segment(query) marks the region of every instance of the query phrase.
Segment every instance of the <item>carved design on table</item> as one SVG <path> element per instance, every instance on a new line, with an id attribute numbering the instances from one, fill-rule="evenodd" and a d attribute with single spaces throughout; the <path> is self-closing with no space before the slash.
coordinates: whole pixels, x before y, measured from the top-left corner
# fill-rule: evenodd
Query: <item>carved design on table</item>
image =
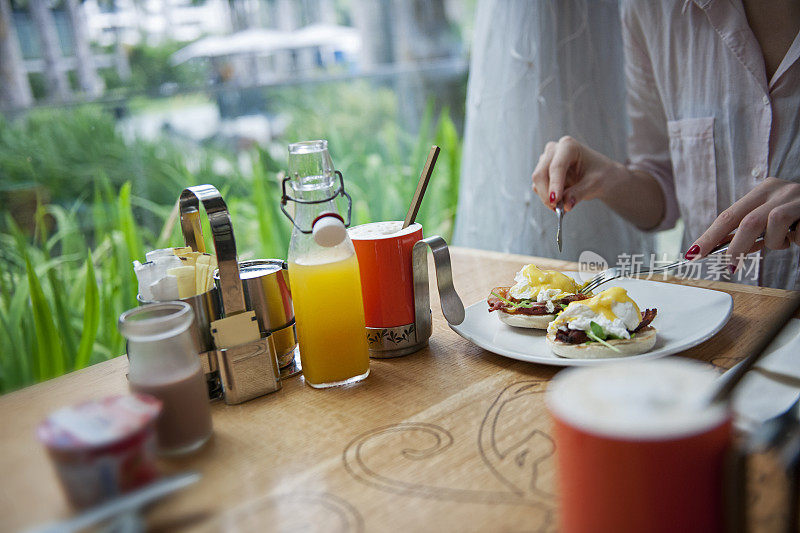
<path id="1" fill-rule="evenodd" d="M 454 447 L 455 440 L 452 433 L 440 425 L 421 422 L 400 423 L 379 427 L 363 433 L 350 442 L 343 453 L 344 469 L 359 482 L 387 492 L 407 496 L 469 503 L 519 505 L 535 507 L 542 517 L 541 530 L 552 530 L 555 498 L 540 475 L 546 462 L 551 461 L 555 450 L 553 439 L 546 432 L 523 423 L 514 423 L 514 417 L 508 415 L 525 411 L 531 404 L 530 400 L 544 391 L 547 383 L 544 379 L 512 383 L 497 395 L 484 415 L 477 436 L 477 452 L 489 470 L 508 490 L 481 490 L 470 488 L 457 488 L 429 485 L 384 472 L 387 458 L 422 463 L 409 470 L 447 468 L 448 462 L 444 456 Z M 441 477 L 446 477 L 447 471 L 441 471 Z"/>
<path id="2" fill-rule="evenodd" d="M 517 382 L 505 388 L 492 404 L 481 424 L 478 443 L 480 454 L 489 469 L 516 495 L 523 498 L 552 503 L 554 496 L 543 484 L 539 474 L 546 461 L 552 460 L 555 449 L 555 445 L 551 436 L 537 428 L 518 427 L 525 433 L 509 435 L 514 438 L 509 442 L 498 433 L 503 430 L 502 415 L 507 411 L 533 394 L 543 393 L 546 387 L 546 381 L 531 381 Z"/>
<path id="3" fill-rule="evenodd" d="M 353 505 L 341 497 L 325 492 L 303 491 L 267 495 L 237 506 L 220 516 L 217 525 L 220 531 L 255 532 L 276 530 L 285 531 L 313 531 L 322 530 L 343 533 L 363 533 L 365 528 L 363 517 Z"/>

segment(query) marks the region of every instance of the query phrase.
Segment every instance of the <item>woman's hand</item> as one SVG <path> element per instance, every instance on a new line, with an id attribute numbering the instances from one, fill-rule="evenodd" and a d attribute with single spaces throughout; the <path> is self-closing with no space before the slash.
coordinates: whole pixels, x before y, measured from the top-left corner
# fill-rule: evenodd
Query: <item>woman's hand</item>
<path id="1" fill-rule="evenodd" d="M 602 197 L 605 183 L 616 163 L 603 155 L 585 146 L 569 136 L 564 136 L 557 142 L 548 142 L 532 175 L 533 189 L 539 196 L 545 205 L 552 209 L 563 199 L 564 210 L 569 211 L 580 201 Z"/>
<path id="2" fill-rule="evenodd" d="M 548 142 L 532 175 L 533 189 L 548 208 L 553 209 L 562 201 L 565 211 L 571 211 L 578 202 L 598 198 L 618 213 L 642 229 L 654 228 L 662 220 L 665 204 L 661 187 L 650 174 L 640 171 L 633 171 L 566 135 L 557 142 Z"/>
<path id="3" fill-rule="evenodd" d="M 704 256 L 720 243 L 726 240 L 731 232 L 736 230 L 727 252 L 733 261 L 729 267 L 732 273 L 743 256 L 765 247 L 777 250 L 788 248 L 792 243 L 800 244 L 800 236 L 797 231 L 789 231 L 789 227 L 800 218 L 800 184 L 772 177 L 769 177 L 719 215 L 713 223 L 685 254 L 685 258 L 692 259 Z M 755 241 L 763 232 L 764 236 L 763 244 L 756 245 Z"/>

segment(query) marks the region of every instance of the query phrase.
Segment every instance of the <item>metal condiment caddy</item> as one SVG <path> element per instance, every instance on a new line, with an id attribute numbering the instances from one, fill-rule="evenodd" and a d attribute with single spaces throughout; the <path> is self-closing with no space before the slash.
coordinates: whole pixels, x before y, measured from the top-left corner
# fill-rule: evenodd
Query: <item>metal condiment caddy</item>
<path id="1" fill-rule="evenodd" d="M 221 395 L 227 404 L 237 404 L 281 389 L 279 366 L 272 333 L 260 331 L 255 311 L 247 307 L 240 273 L 233 230 L 227 207 L 218 190 L 211 185 L 199 185 L 184 189 L 180 196 L 179 203 L 182 231 L 186 245 L 197 251 L 204 251 L 202 235 L 198 220 L 200 202 L 205 209 L 211 230 L 219 270 L 218 287 L 196 297 L 214 300 L 213 290 L 218 293 L 221 307 L 212 305 L 214 312 L 207 323 L 215 346 L 200 346 L 200 356 L 209 386 L 209 392 L 213 399 Z M 199 319 L 196 310 L 195 314 L 199 329 L 204 326 Z M 215 390 L 214 383 L 220 383 L 222 387 Z M 202 316 L 208 315 L 204 306 Z"/>

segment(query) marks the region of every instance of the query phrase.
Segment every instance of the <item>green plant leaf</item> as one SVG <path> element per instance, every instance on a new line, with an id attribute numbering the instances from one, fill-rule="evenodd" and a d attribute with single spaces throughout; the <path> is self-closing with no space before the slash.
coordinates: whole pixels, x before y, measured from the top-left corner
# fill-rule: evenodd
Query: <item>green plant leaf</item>
<path id="1" fill-rule="evenodd" d="M 262 256 L 273 257 L 284 257 L 288 249 L 288 239 L 289 233 L 285 225 L 281 223 L 284 217 L 278 208 L 279 198 L 277 194 L 271 197 L 268 193 L 270 184 L 266 174 L 264 162 L 261 152 L 255 152 L 253 162 L 252 197 L 255 208 Z"/>
<path id="2" fill-rule="evenodd" d="M 100 296 L 91 253 L 87 251 L 86 265 L 85 269 L 86 273 L 86 282 L 83 315 L 83 324 L 80 342 L 75 359 L 74 368 L 75 370 L 83 368 L 89 364 L 96 338 L 100 320 Z"/>
<path id="3" fill-rule="evenodd" d="M 621 354 L 621 352 L 617 347 L 610 344 L 605 340 L 594 334 L 593 327 L 591 331 L 586 331 L 586 335 L 592 340 L 599 343 L 616 352 Z M 594 322 L 590 323 L 594 325 Z"/>
<path id="4" fill-rule="evenodd" d="M 595 335 L 594 336 L 604 340 L 607 338 L 606 334 L 604 330 L 600 325 L 591 320 L 590 325 L 591 332 Z"/>
<path id="5" fill-rule="evenodd" d="M 134 259 L 139 259 L 144 257 L 143 247 L 133 215 L 131 199 L 131 182 L 126 182 L 121 188 L 119 192 L 118 208 L 119 222 L 119 228 L 124 237 L 129 258 Z"/>
<path id="6" fill-rule="evenodd" d="M 39 279 L 36 275 L 28 257 L 26 256 L 26 268 L 37 339 L 37 348 L 35 369 L 38 380 L 48 379 L 61 375 L 65 372 L 65 368 L 62 344 L 53 320 L 53 314 L 45 296 Z"/>

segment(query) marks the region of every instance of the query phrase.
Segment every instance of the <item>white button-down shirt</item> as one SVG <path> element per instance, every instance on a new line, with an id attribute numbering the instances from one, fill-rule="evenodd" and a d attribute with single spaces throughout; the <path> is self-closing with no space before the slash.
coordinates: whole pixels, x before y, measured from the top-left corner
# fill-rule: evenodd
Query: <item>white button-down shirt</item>
<path id="1" fill-rule="evenodd" d="M 623 0 L 622 21 L 631 134 L 629 140 L 629 168 L 648 172 L 658 180 L 666 195 L 666 213 L 659 229 L 671 228 L 680 216 L 685 224 L 684 249 L 705 231 L 717 215 L 769 176 L 800 182 L 800 33 L 796 38 L 771 79 L 767 79 L 762 53 L 739 0 L 669 0 L 655 1 Z M 762 285 L 798 289 L 798 248 L 794 246 L 788 250 L 765 252 L 759 275 Z"/>

